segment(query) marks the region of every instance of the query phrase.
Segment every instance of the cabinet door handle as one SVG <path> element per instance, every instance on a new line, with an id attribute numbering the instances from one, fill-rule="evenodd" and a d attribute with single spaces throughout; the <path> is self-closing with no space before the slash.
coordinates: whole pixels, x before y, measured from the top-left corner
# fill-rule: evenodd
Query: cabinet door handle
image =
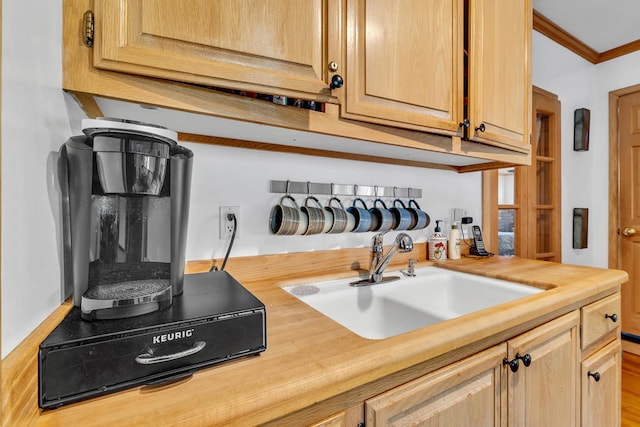
<path id="1" fill-rule="evenodd" d="M 515 358 L 510 361 L 506 358 L 503 359 L 503 365 L 508 365 L 513 373 L 517 372 L 519 368 L 519 360 L 523 360 L 522 361 L 525 367 L 530 366 L 532 359 L 528 353 L 523 356 L 516 352 Z"/>
<path id="2" fill-rule="evenodd" d="M 475 129 L 476 132 L 480 131 L 481 132 L 485 132 L 485 130 L 486 128 L 484 123 L 482 123 L 477 127 Z"/>
<path id="3" fill-rule="evenodd" d="M 512 372 L 517 372 L 519 368 L 519 360 L 523 360 L 522 361 L 525 367 L 530 366 L 532 359 L 528 353 L 523 356 L 516 352 L 515 358 L 510 361 L 506 358 L 503 359 L 503 366 L 508 364 Z"/>
<path id="4" fill-rule="evenodd" d="M 508 365 L 512 372 L 517 372 L 519 368 L 519 363 L 517 359 L 514 359 L 510 361 L 506 358 L 504 358 L 502 362 L 504 367 L 504 365 Z"/>
<path id="5" fill-rule="evenodd" d="M 589 377 L 593 377 L 596 382 L 599 382 L 601 377 L 600 373 L 598 372 L 593 373 L 589 371 L 587 376 Z"/>
<path id="6" fill-rule="evenodd" d="M 516 353 L 516 359 L 518 359 L 522 360 L 525 367 L 531 366 L 530 365 L 532 360 L 530 354 L 528 354 L 528 353 L 523 356 L 519 355 L 521 354 Z"/>
<path id="7" fill-rule="evenodd" d="M 206 342 L 202 341 L 196 341 L 193 346 L 193 347 L 186 350 L 167 355 L 154 356 L 153 351 L 148 350 L 144 353 L 139 355 L 135 358 L 135 362 L 145 365 L 168 362 L 181 358 L 187 357 L 200 351 L 206 346 Z"/>
<path id="8" fill-rule="evenodd" d="M 469 119 L 465 118 L 460 124 L 459 122 L 459 127 L 464 128 L 468 128 L 470 127 L 470 123 Z"/>
<path id="9" fill-rule="evenodd" d="M 343 78 L 339 75 L 337 74 L 332 76 L 330 85 L 330 89 L 335 89 L 340 88 L 343 86 L 344 82 Z"/>
<path id="10" fill-rule="evenodd" d="M 616 323 L 618 319 L 617 313 L 616 315 L 615 313 L 611 315 L 607 314 L 605 314 L 605 318 L 610 319 L 611 319 L 612 322 Z"/>

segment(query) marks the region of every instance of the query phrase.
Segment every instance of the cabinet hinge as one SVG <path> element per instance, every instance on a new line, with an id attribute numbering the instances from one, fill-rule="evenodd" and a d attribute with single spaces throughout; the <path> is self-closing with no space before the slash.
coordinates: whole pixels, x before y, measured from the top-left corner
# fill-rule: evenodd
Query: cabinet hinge
<path id="1" fill-rule="evenodd" d="M 88 10 L 84 13 L 83 20 L 83 39 L 84 45 L 88 47 L 92 47 L 94 43 L 94 15 L 92 11 Z"/>

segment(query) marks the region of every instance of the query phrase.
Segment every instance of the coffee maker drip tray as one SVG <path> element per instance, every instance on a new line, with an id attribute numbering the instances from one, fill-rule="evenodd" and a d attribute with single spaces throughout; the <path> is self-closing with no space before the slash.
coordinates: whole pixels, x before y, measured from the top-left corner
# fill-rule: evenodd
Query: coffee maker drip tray
<path id="1" fill-rule="evenodd" d="M 153 312 L 170 306 L 172 301 L 172 287 L 170 279 L 149 279 L 145 280 L 136 280 L 104 285 L 91 286 L 82 296 L 81 307 L 81 317 L 86 320 L 93 320 L 116 319 L 136 316 Z"/>

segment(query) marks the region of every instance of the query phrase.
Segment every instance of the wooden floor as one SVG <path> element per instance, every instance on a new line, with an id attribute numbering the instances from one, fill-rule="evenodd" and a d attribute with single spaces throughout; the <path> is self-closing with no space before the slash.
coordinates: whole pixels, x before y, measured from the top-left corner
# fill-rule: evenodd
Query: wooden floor
<path id="1" fill-rule="evenodd" d="M 624 352 L 622 366 L 622 393 L 621 397 L 622 403 L 622 416 L 621 425 L 624 427 L 640 426 L 640 356 L 628 352 Z"/>

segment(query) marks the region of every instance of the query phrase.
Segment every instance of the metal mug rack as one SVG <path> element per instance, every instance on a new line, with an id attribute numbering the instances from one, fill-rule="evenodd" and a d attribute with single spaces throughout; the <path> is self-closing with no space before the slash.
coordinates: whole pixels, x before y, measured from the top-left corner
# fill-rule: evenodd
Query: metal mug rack
<path id="1" fill-rule="evenodd" d="M 325 183 L 303 182 L 286 180 L 272 180 L 270 183 L 270 193 L 319 195 L 336 196 L 371 197 L 380 198 L 385 197 L 417 199 L 422 197 L 422 189 L 409 187 L 392 187 L 372 185 L 343 184 Z"/>

